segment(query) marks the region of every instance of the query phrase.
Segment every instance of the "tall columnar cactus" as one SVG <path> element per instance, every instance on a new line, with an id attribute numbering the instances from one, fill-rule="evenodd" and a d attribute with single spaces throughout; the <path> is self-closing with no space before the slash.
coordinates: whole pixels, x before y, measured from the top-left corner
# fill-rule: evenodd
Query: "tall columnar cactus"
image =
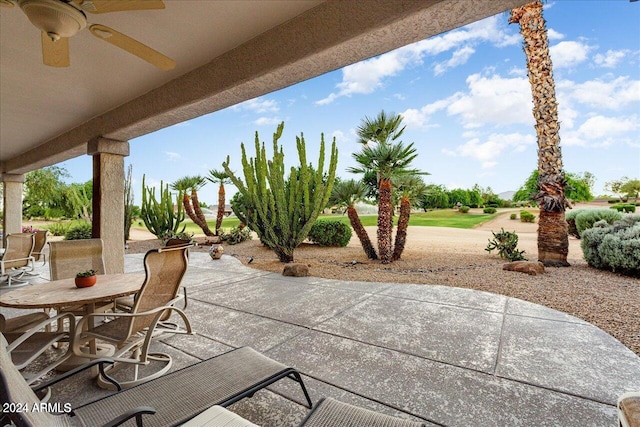
<path id="1" fill-rule="evenodd" d="M 184 210 L 180 202 L 181 194 L 178 194 L 177 201 L 177 210 L 174 210 L 174 204 L 172 195 L 169 191 L 169 184 L 164 184 L 161 180 L 160 187 L 160 201 L 157 200 L 154 187 L 146 187 L 145 182 L 145 177 L 143 174 L 142 187 L 142 197 L 141 216 L 148 230 L 159 238 L 168 232 L 177 233 L 183 233 L 186 226 L 182 226 L 182 230 L 178 231 L 185 218 Z"/>
<path id="2" fill-rule="evenodd" d="M 300 166 L 291 168 L 288 176 L 285 180 L 284 151 L 277 145 L 285 124 L 281 122 L 273 136 L 273 160 L 267 160 L 264 142 L 260 144 L 257 131 L 255 138 L 256 157 L 247 159 L 245 147 L 242 143 L 242 159 L 244 182 L 233 173 L 229 167 L 229 158 L 223 163 L 223 167 L 231 180 L 242 195 L 243 221 L 258 234 L 262 242 L 275 251 L 281 263 L 294 261 L 293 251 L 307 236 L 313 224 L 328 201 L 334 181 L 338 155 L 335 139 L 332 144 L 328 170 L 325 177 L 325 148 L 324 135 L 321 136 L 320 152 L 317 170 L 307 163 L 304 136 L 296 137 Z"/>

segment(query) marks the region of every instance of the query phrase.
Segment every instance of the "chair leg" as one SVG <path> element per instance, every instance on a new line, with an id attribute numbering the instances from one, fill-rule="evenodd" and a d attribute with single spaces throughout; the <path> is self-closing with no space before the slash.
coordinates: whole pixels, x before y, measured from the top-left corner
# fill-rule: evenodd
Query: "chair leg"
<path id="1" fill-rule="evenodd" d="M 289 378 L 299 383 L 301 387 L 305 397 L 307 401 L 307 407 L 312 410 L 313 405 L 311 399 L 304 383 L 299 372 L 295 371 L 290 374 Z"/>

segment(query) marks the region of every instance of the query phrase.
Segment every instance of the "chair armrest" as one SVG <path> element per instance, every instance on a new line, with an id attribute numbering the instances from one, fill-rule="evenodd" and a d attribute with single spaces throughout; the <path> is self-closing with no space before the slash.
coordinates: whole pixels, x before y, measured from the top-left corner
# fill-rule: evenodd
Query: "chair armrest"
<path id="1" fill-rule="evenodd" d="M 118 426 L 124 423 L 135 416 L 137 426 L 143 426 L 142 417 L 143 414 L 150 414 L 152 415 L 156 413 L 156 410 L 152 407 L 144 406 L 140 406 L 127 411 L 121 415 L 115 418 L 108 423 L 103 425 L 103 427 L 113 427 Z"/>
<path id="2" fill-rule="evenodd" d="M 37 392 L 53 385 L 93 366 L 99 365 L 100 374 L 108 381 L 115 385 L 118 391 L 122 389 L 119 383 L 104 372 L 104 365 L 109 364 L 111 365 L 115 363 L 114 360 L 107 358 L 99 358 L 101 359 L 96 359 L 64 373 L 48 381 L 32 386 L 32 391 Z"/>
<path id="3" fill-rule="evenodd" d="M 71 339 L 75 332 L 76 323 L 76 319 L 74 315 L 70 313 L 65 312 L 57 315 L 48 319 L 42 321 L 25 332 L 18 338 L 11 343 L 7 348 L 7 351 L 10 353 L 21 344 L 42 328 L 53 322 L 57 321 L 64 318 L 69 318 L 69 338 Z"/>

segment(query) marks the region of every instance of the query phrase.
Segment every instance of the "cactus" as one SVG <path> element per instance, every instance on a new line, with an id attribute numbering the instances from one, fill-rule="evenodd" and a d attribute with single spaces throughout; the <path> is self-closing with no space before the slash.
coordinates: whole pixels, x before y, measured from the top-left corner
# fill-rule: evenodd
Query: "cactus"
<path id="1" fill-rule="evenodd" d="M 178 193 L 177 202 L 177 209 L 175 212 L 172 194 L 169 191 L 169 186 L 161 181 L 160 186 L 160 202 L 156 201 L 155 188 L 145 186 L 145 177 L 143 174 L 142 187 L 142 197 L 141 216 L 148 230 L 159 238 L 168 231 L 175 233 L 183 233 L 186 226 L 182 226 L 182 230 L 178 231 L 185 218 L 184 210 L 180 201 L 182 195 Z"/>
<path id="2" fill-rule="evenodd" d="M 291 168 L 287 179 L 285 179 L 284 155 L 282 147 L 278 147 L 278 141 L 282 134 L 285 123 L 281 123 L 273 135 L 273 160 L 267 160 L 264 143 L 260 144 L 257 131 L 255 137 L 256 157 L 248 160 L 244 144 L 241 145 L 244 182 L 233 173 L 229 167 L 229 156 L 223 164 L 224 169 L 233 183 L 242 195 L 233 206 L 242 206 L 242 213 L 235 212 L 243 222 L 258 234 L 261 241 L 275 252 L 281 262 L 290 262 L 294 260 L 293 251 L 307 236 L 313 224 L 328 201 L 334 181 L 337 164 L 337 151 L 335 137 L 332 145 L 328 170 L 326 177 L 324 173 L 325 151 L 324 135 L 321 136 L 320 152 L 317 170 L 307 163 L 304 136 L 296 137 L 300 167 Z"/>

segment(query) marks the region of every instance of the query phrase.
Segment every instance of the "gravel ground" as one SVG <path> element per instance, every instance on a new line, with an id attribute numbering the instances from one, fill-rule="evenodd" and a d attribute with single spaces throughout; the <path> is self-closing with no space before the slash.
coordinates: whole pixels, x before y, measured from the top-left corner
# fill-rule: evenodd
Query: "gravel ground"
<path id="1" fill-rule="evenodd" d="M 582 260 L 578 241 L 571 240 L 569 256 L 570 268 L 547 268 L 545 274 L 536 276 L 501 270 L 504 263 L 495 253 L 490 254 L 484 251 L 491 229 L 496 230 L 506 223 L 494 220 L 478 229 L 466 230 L 432 227 L 410 227 L 407 247 L 400 261 L 384 265 L 376 261 L 368 261 L 355 236 L 346 248 L 322 248 L 312 244 L 304 244 L 295 250 L 295 261 L 308 265 L 312 276 L 344 280 L 443 285 L 487 291 L 536 303 L 570 314 L 596 325 L 616 338 L 640 356 L 640 280 L 591 268 Z M 224 245 L 225 254 L 235 256 L 248 267 L 280 273 L 283 267 L 273 252 L 262 246 L 256 238 L 234 246 Z M 523 229 L 523 224 L 507 223 L 517 228 L 521 243 L 520 248 L 526 248 L 529 259 L 536 259 L 535 246 L 536 226 L 529 224 L 530 229 Z M 159 240 L 130 241 L 128 253 L 143 252 L 159 245 Z M 198 237 L 199 246 L 192 250 L 205 251 L 209 248 L 204 237 Z M 368 228 L 369 235 L 375 238 L 375 228 Z"/>

